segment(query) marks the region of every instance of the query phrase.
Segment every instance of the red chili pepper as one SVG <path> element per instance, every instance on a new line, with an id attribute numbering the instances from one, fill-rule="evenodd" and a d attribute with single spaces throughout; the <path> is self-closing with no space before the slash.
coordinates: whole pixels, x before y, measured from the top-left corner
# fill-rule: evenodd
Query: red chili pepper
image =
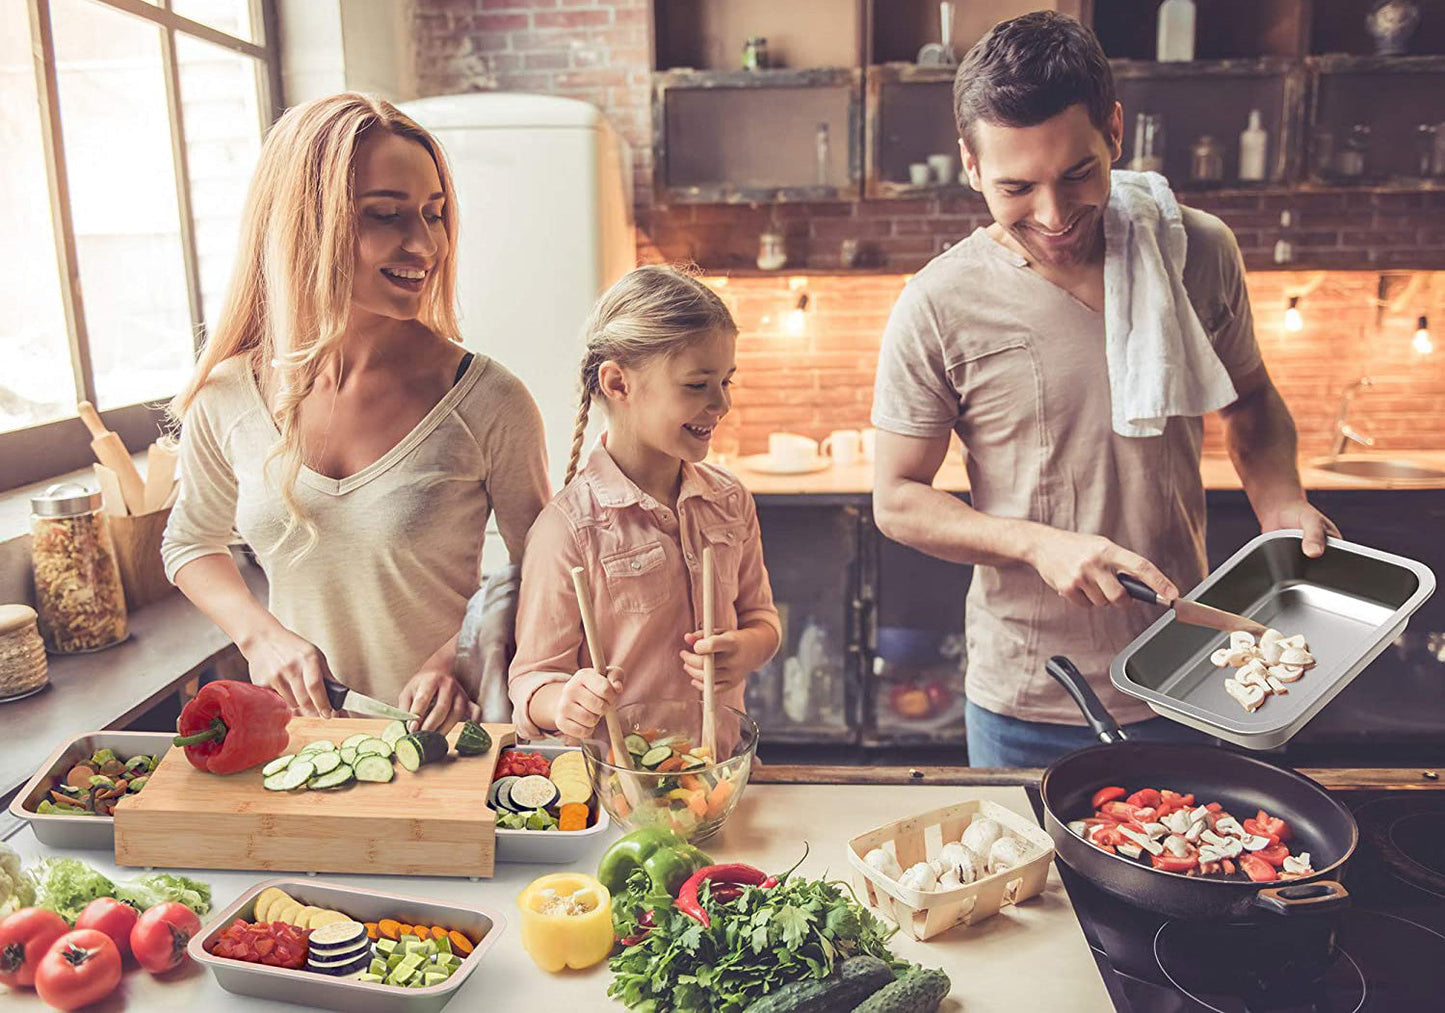
<path id="1" fill-rule="evenodd" d="M 1239 862 L 1240 867 L 1253 882 L 1269 882 L 1277 880 L 1278 875 L 1274 867 L 1254 853 L 1246 853 L 1240 857 Z"/>
<path id="2" fill-rule="evenodd" d="M 1125 788 L 1118 786 L 1109 786 L 1100 789 L 1094 793 L 1091 799 L 1091 807 L 1098 810 L 1107 802 L 1123 799 L 1128 794 Z"/>
<path id="3" fill-rule="evenodd" d="M 1198 853 L 1183 857 L 1179 857 L 1167 852 L 1160 855 L 1151 855 L 1151 862 L 1154 868 L 1166 871 L 1183 872 L 1195 867 L 1198 863 Z"/>
<path id="4" fill-rule="evenodd" d="M 1162 797 L 1161 792 L 1152 788 L 1145 788 L 1137 791 L 1127 797 L 1127 802 L 1136 807 L 1156 807 L 1160 804 Z"/>
<path id="5" fill-rule="evenodd" d="M 636 935 L 618 939 L 617 942 L 624 947 L 629 947 L 637 945 L 646 939 L 651 930 L 655 926 L 652 910 L 647 910 L 638 919 L 640 930 Z"/>
<path id="6" fill-rule="evenodd" d="M 706 927 L 710 927 L 710 918 L 701 905 L 699 891 L 702 883 L 756 886 L 764 888 L 771 888 L 777 885 L 777 880 L 754 867 L 738 863 L 703 866 L 679 888 L 677 903 L 678 909 Z"/>
<path id="7" fill-rule="evenodd" d="M 178 720 L 174 744 L 185 747 L 187 760 L 199 770 L 218 775 L 232 774 L 268 761 L 284 751 L 289 741 L 287 726 L 291 716 L 290 708 L 276 691 L 241 681 L 217 681 L 208 684 L 183 708 Z"/>

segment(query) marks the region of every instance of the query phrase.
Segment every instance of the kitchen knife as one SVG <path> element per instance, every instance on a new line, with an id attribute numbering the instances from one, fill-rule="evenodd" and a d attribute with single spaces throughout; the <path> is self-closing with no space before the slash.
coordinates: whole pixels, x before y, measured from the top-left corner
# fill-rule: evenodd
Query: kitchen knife
<path id="1" fill-rule="evenodd" d="M 325 679 L 324 684 L 329 702 L 334 710 L 350 712 L 370 716 L 387 718 L 409 722 L 417 720 L 419 716 L 403 710 L 355 691 L 332 679 Z"/>
<path id="2" fill-rule="evenodd" d="M 1117 577 L 1131 598 L 1173 609 L 1177 619 L 1184 623 L 1227 633 L 1244 630 L 1258 637 L 1268 628 L 1253 620 L 1183 598 L 1168 600 L 1156 594 L 1150 587 L 1133 575 L 1126 573 L 1118 573 Z"/>

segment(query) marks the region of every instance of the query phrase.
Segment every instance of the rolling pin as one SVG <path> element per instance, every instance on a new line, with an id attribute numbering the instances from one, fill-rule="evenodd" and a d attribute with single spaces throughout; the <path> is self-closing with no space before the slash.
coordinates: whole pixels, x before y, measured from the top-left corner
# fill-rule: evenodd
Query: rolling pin
<path id="1" fill-rule="evenodd" d="M 99 462 L 114 471 L 119 481 L 125 504 L 130 514 L 139 515 L 146 511 L 145 485 L 123 442 L 117 434 L 107 429 L 92 403 L 83 401 L 78 404 L 78 414 L 92 436 L 91 449 Z"/>

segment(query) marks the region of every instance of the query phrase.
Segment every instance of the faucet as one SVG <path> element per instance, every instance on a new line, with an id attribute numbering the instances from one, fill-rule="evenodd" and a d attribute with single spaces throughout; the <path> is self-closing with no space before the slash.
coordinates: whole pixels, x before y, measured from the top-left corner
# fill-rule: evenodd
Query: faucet
<path id="1" fill-rule="evenodd" d="M 1375 379 L 1367 374 L 1345 386 L 1340 395 L 1333 429 L 1336 440 L 1332 456 L 1338 457 L 1343 454 L 1351 441 L 1365 447 L 1372 447 L 1375 442 L 1374 438 L 1362 433 L 1347 422 L 1350 405 L 1356 393 L 1362 388 L 1373 386 Z"/>

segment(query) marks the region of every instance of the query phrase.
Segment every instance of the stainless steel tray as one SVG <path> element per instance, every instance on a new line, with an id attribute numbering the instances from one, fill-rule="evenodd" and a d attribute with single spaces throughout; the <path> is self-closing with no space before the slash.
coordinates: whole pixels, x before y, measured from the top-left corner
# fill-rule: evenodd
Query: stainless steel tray
<path id="1" fill-rule="evenodd" d="M 238 994 L 355 1013 L 434 1013 L 447 1005 L 506 927 L 503 917 L 490 911 L 401 895 L 363 890 L 307 878 L 282 878 L 256 884 L 205 926 L 188 944 L 189 956 L 212 971 L 222 989 Z M 408 919 L 410 924 L 440 925 L 461 931 L 478 940 L 474 950 L 446 982 L 427 988 L 405 988 L 332 977 L 321 973 L 274 967 L 214 956 L 208 949 L 235 919 L 253 920 L 256 896 L 269 887 L 277 887 L 303 903 L 341 911 L 360 921 L 377 921 L 383 918 Z"/>
<path id="2" fill-rule="evenodd" d="M 593 839 L 608 832 L 611 822 L 608 812 L 602 807 L 594 786 L 594 794 L 589 804 L 595 815 L 595 822 L 584 830 L 567 832 L 496 829 L 496 862 L 526 862 L 544 864 L 572 864 L 591 852 Z M 529 745 L 515 745 L 507 748 L 539 753 L 550 760 L 575 748 L 560 743 L 554 744 L 540 742 Z"/>
<path id="3" fill-rule="evenodd" d="M 1248 617 L 1288 635 L 1304 634 L 1317 663 L 1283 695 L 1272 696 L 1253 713 L 1245 711 L 1223 688 L 1227 675 L 1209 661 L 1209 655 L 1228 639 L 1224 634 L 1183 624 L 1167 613 L 1138 636 L 1111 663 L 1111 681 L 1118 690 L 1145 701 L 1158 714 L 1252 750 L 1274 748 L 1288 741 L 1402 633 L 1409 618 L 1436 589 L 1431 569 L 1413 560 L 1331 537 L 1323 557 L 1309 560 L 1301 550 L 1302 532 L 1283 529 L 1255 537 L 1185 597 Z"/>
<path id="4" fill-rule="evenodd" d="M 114 850 L 114 818 L 105 816 L 39 814 L 36 809 L 47 794 L 51 783 L 64 776 L 77 761 L 87 759 L 100 749 L 111 748 L 124 759 L 138 754 L 163 755 L 172 747 L 173 733 L 157 732 L 98 731 L 86 733 L 65 743 L 39 768 L 31 779 L 12 799 L 8 809 L 15 818 L 29 821 L 37 839 L 52 848 Z"/>

